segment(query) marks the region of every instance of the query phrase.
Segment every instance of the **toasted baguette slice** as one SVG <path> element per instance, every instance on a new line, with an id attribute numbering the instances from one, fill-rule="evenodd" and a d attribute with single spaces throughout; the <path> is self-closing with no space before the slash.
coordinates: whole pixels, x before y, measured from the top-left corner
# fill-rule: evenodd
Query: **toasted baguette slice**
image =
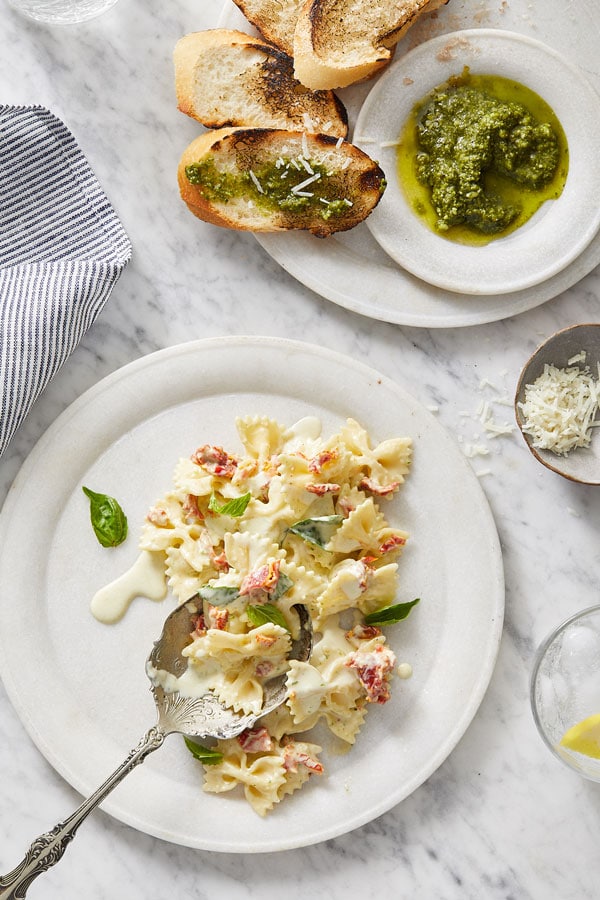
<path id="1" fill-rule="evenodd" d="M 233 0 L 245 16 L 258 30 L 262 36 L 289 55 L 293 55 L 294 35 L 297 20 L 304 0 Z"/>
<path id="2" fill-rule="evenodd" d="M 175 82 L 178 106 L 181 111 L 212 128 L 227 126 L 252 126 L 321 132 L 344 137 L 347 133 L 347 115 L 344 106 L 331 91 L 314 92 L 300 84 L 293 76 L 293 61 L 286 54 L 265 42 L 238 31 L 215 29 L 186 35 L 178 42 L 174 50 Z"/>
<path id="3" fill-rule="evenodd" d="M 372 77 L 390 61 L 396 44 L 411 25 L 424 13 L 437 9 L 449 0 L 377 0 L 373 2 L 358 3 L 354 0 L 305 0 L 299 15 L 295 31 L 293 52 L 296 78 L 312 90 L 338 88 Z"/>
<path id="4" fill-rule="evenodd" d="M 330 136 L 271 129 L 225 128 L 203 134 L 191 143 L 182 155 L 177 172 L 181 194 L 192 213 L 207 222 L 231 229 L 272 232 L 302 229 L 321 237 L 351 228 L 364 220 L 377 204 L 385 187 L 384 173 L 366 154 L 353 145 Z"/>

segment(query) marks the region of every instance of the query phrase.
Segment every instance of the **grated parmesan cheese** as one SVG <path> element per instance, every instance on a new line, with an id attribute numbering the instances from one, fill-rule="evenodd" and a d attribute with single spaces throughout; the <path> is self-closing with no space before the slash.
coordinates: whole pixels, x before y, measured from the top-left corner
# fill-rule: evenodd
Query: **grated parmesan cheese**
<path id="1" fill-rule="evenodd" d="M 315 125 L 313 121 L 308 112 L 303 112 L 303 124 L 305 129 L 309 132 L 315 132 Z"/>
<path id="2" fill-rule="evenodd" d="M 546 364 L 542 373 L 533 384 L 526 385 L 524 401 L 518 403 L 524 419 L 523 431 L 533 438 L 532 447 L 551 451 L 558 455 L 566 456 L 571 450 L 580 447 L 588 447 L 591 441 L 593 427 L 600 425 L 595 420 L 600 400 L 600 382 L 592 376 L 588 366 L 582 369 L 576 366 L 561 368 Z"/>
<path id="3" fill-rule="evenodd" d="M 291 188 L 291 192 L 300 196 L 312 196 L 312 194 L 305 194 L 305 188 L 312 184 L 321 178 L 320 173 L 316 173 L 311 176 L 300 183 L 296 185 Z"/>
<path id="4" fill-rule="evenodd" d="M 249 172 L 250 177 L 259 193 L 264 194 L 264 190 L 257 177 L 251 168 Z"/>
<path id="5" fill-rule="evenodd" d="M 488 447 L 482 444 L 478 443 L 469 443 L 464 445 L 464 454 L 469 458 L 473 458 L 477 456 L 484 456 L 489 455 L 490 451 Z"/>
<path id="6" fill-rule="evenodd" d="M 303 157 L 299 157 L 299 160 L 304 167 L 306 171 L 309 175 L 314 175 L 314 171 L 310 165 L 310 163 Z"/>

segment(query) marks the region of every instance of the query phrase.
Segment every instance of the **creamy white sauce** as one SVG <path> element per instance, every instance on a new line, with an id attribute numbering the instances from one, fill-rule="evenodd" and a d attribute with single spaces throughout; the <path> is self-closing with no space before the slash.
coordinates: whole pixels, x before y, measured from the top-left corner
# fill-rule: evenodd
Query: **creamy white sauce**
<path id="1" fill-rule="evenodd" d="M 153 601 L 162 601 L 167 596 L 167 587 L 164 569 L 164 552 L 143 550 L 130 569 L 114 581 L 99 590 L 91 600 L 91 612 L 98 621 L 109 624 L 119 621 L 124 615 L 134 598 L 140 596 L 146 597 Z"/>
<path id="2" fill-rule="evenodd" d="M 309 663 L 295 660 L 291 662 L 287 682 L 290 697 L 293 701 L 296 713 L 300 712 L 305 718 L 311 715 L 319 709 L 323 696 L 328 688 L 320 672 Z"/>
<path id="3" fill-rule="evenodd" d="M 365 565 L 356 559 L 351 561 L 343 561 L 339 567 L 341 571 L 344 566 L 344 577 L 340 579 L 340 588 L 349 601 L 355 601 L 360 597 L 364 589 L 361 583 L 365 576 Z"/>
<path id="4" fill-rule="evenodd" d="M 294 425 L 291 426 L 290 431 L 297 436 L 302 438 L 315 440 L 320 436 L 322 428 L 321 423 L 318 417 L 310 416 L 306 416 L 297 421 Z"/>
<path id="5" fill-rule="evenodd" d="M 177 693 L 186 698 L 199 698 L 211 692 L 215 684 L 215 680 L 220 671 L 220 667 L 213 661 L 201 667 L 193 666 L 189 661 L 186 669 L 179 677 L 162 669 L 156 669 L 149 661 L 146 666 L 147 675 L 153 684 L 161 686 L 166 693 Z"/>
<path id="6" fill-rule="evenodd" d="M 322 427 L 320 420 L 316 417 L 312 416 L 306 416 L 297 421 L 294 425 L 291 426 L 286 437 L 286 452 L 293 452 L 301 449 L 309 455 L 316 449 L 312 446 L 319 438 L 321 433 Z"/>
<path id="7" fill-rule="evenodd" d="M 398 676 L 403 679 L 407 679 L 411 677 L 413 673 L 412 666 L 408 663 L 402 663 L 397 667 Z"/>

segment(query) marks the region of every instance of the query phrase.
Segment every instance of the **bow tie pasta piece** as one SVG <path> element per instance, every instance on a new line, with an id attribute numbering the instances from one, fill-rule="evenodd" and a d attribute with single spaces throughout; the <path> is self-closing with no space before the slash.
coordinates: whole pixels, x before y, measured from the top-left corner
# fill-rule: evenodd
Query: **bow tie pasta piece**
<path id="1" fill-rule="evenodd" d="M 179 496 L 186 496 L 190 494 L 198 498 L 206 498 L 207 502 L 214 487 L 215 481 L 214 475 L 188 457 L 180 459 L 176 466 L 173 477 L 174 486 L 176 491 Z"/>
<path id="2" fill-rule="evenodd" d="M 286 680 L 287 692 L 287 704 L 291 714 L 294 725 L 300 725 L 313 716 L 320 709 L 322 701 L 327 691 L 327 685 L 321 672 L 309 663 L 291 660 Z"/>
<path id="3" fill-rule="evenodd" d="M 248 532 L 228 532 L 224 538 L 224 552 L 229 566 L 228 573 L 233 572 L 237 573 L 240 585 L 244 576 L 266 564 L 271 560 L 285 558 L 285 553 L 276 542 L 271 541 L 267 536 Z"/>
<path id="4" fill-rule="evenodd" d="M 211 628 L 182 650 L 182 654 L 197 664 L 207 658 L 215 658 L 224 671 L 238 668 L 245 659 L 252 657 L 261 660 L 267 659 L 274 665 L 280 665 L 285 661 L 290 648 L 290 635 L 281 626 L 268 622 L 244 634 L 234 633 L 218 628 Z"/>
<path id="5" fill-rule="evenodd" d="M 345 559 L 333 567 L 331 577 L 325 589 L 316 601 L 315 627 L 319 628 L 321 623 L 331 616 L 349 609 L 357 608 L 366 614 L 385 605 L 382 601 L 391 602 L 396 593 L 397 573 L 398 565 L 393 563 L 376 568 L 373 564 L 376 560 L 372 558 Z"/>
<path id="6" fill-rule="evenodd" d="M 216 573 L 207 555 L 205 565 L 192 567 L 180 551 L 180 545 L 166 549 L 165 570 L 168 586 L 181 603 L 196 594 L 208 578 L 213 577 Z"/>
<path id="7" fill-rule="evenodd" d="M 264 462 L 280 452 L 283 448 L 286 429 L 274 420 L 267 417 L 254 416 L 256 417 L 241 417 L 236 420 L 236 428 L 245 450 L 248 455 L 260 462 Z"/>
<path id="8" fill-rule="evenodd" d="M 358 551 L 378 556 L 384 543 L 390 537 L 390 530 L 384 516 L 378 508 L 373 499 L 369 497 L 357 507 L 349 512 L 347 517 L 328 544 L 327 549 L 333 552 L 345 554 L 354 553 Z M 404 531 L 395 532 L 401 539 L 405 543 L 408 536 Z"/>
<path id="9" fill-rule="evenodd" d="M 320 571 L 316 570 L 314 566 L 299 565 L 287 556 L 285 563 L 285 573 L 291 582 L 291 587 L 278 601 L 278 606 L 287 613 L 294 604 L 303 604 L 308 608 L 313 624 L 313 628 L 316 628 L 315 620 L 319 612 L 318 599 L 328 582 L 326 570 Z"/>
<path id="10" fill-rule="evenodd" d="M 238 665 L 230 668 L 222 673 L 222 679 L 215 681 L 213 689 L 219 700 L 227 706 L 240 713 L 258 715 L 263 705 L 263 697 L 262 678 L 257 677 L 257 671 L 265 662 L 248 659 Z M 273 673 L 277 671 L 273 665 Z"/>
<path id="11" fill-rule="evenodd" d="M 259 815 L 263 816 L 286 795 L 292 793 L 303 785 L 312 774 L 322 774 L 323 768 L 317 759 L 322 747 L 304 742 L 289 741 L 283 744 L 271 739 L 269 749 L 257 753 L 247 752 L 243 747 L 248 733 L 244 733 L 236 739 L 217 742 L 217 748 L 223 755 L 223 762 L 205 767 L 205 777 L 204 790 L 219 793 L 232 790 L 239 784 L 243 785 L 245 798 Z"/>
<path id="12" fill-rule="evenodd" d="M 340 430 L 339 441 L 353 456 L 353 468 L 352 479 L 354 484 L 360 488 L 365 488 L 379 495 L 388 495 L 394 492 L 404 481 L 410 467 L 412 448 L 411 440 L 407 438 L 388 439 L 372 448 L 369 436 L 366 430 L 353 419 L 348 419 L 346 425 Z"/>

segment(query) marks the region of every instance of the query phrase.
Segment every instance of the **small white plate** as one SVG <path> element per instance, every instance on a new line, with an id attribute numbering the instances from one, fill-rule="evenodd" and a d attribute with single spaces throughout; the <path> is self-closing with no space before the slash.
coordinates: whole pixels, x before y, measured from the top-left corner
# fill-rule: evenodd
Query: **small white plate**
<path id="1" fill-rule="evenodd" d="M 54 422 L 25 463 L 8 496 L 0 520 L 0 675 L 25 727 L 45 757 L 81 794 L 90 794 L 124 758 L 156 718 L 143 663 L 175 601 L 154 603 L 138 598 L 116 626 L 101 625 L 90 614 L 89 603 L 96 590 L 125 571 L 136 560 L 139 529 L 148 506 L 170 486 L 176 460 L 206 441 L 240 449 L 234 423 L 237 415 L 266 414 L 288 424 L 306 415 L 318 415 L 327 434 L 353 415 L 378 439 L 404 433 L 414 438 L 414 464 L 401 493 L 386 505 L 386 517 L 412 535 L 401 561 L 401 599 L 422 598 L 416 614 L 389 629 L 388 639 L 401 660 L 413 665 L 413 678 L 396 684 L 389 704 L 371 709 L 355 747 L 345 755 L 324 754 L 327 770 L 261 820 L 237 791 L 221 796 L 203 793 L 201 770 L 178 737 L 172 737 L 114 791 L 102 806 L 106 812 L 142 831 L 182 845 L 224 852 L 267 852 L 314 844 L 356 828 L 402 801 L 441 765 L 472 721 L 491 677 L 502 629 L 504 588 L 499 540 L 486 498 L 464 455 L 436 419 L 392 381 L 350 358 L 302 343 L 267 338 L 237 337 L 194 342 L 155 353 L 117 371 L 84 394 Z M 98 544 L 91 529 L 82 484 L 117 497 L 129 518 L 130 536 L 121 546 L 108 550 Z"/>
<path id="2" fill-rule="evenodd" d="M 419 46 L 391 65 L 374 86 L 360 111 L 353 141 L 378 161 L 388 177 L 388 187 L 377 208 L 366 223 L 380 246 L 398 263 L 414 275 L 440 288 L 466 294 L 503 294 L 521 290 L 547 280 L 568 266 L 589 244 L 600 226 L 600 167 L 596 164 L 600 154 L 600 98 L 580 70 L 551 48 L 522 34 L 488 29 L 470 29 L 440 36 Z M 445 239 L 429 229 L 410 208 L 400 184 L 396 169 L 397 139 L 411 111 L 418 102 L 453 75 L 460 75 L 466 65 L 473 74 L 499 75 L 526 85 L 550 105 L 561 123 L 569 145 L 569 172 L 564 190 L 558 200 L 546 202 L 523 227 L 484 246 L 467 246 Z"/>

